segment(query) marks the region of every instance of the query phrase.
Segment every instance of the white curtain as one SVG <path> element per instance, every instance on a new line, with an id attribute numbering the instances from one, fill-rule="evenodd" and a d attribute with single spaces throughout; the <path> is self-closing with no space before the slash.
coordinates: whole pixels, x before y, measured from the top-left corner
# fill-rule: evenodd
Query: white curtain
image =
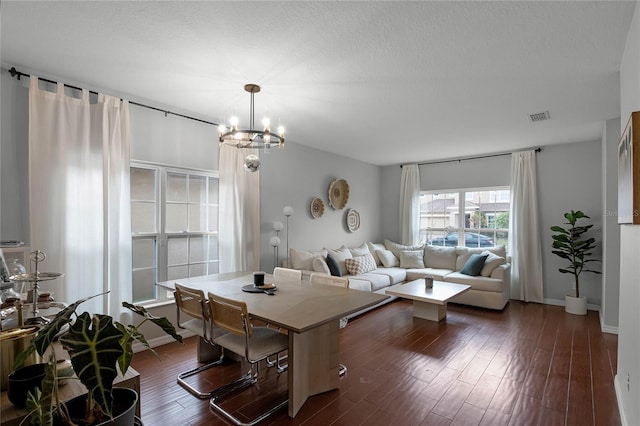
<path id="1" fill-rule="evenodd" d="M 420 220 L 420 181 L 418 164 L 411 164 L 409 165 L 403 165 L 402 170 L 400 194 L 400 226 L 401 240 L 402 244 L 411 245 L 419 244 Z"/>
<path id="2" fill-rule="evenodd" d="M 219 174 L 219 194 L 220 216 L 219 223 L 220 273 L 259 270 L 260 244 L 260 172 L 249 172 L 244 167 L 244 159 L 254 151 L 223 145 L 220 147 Z"/>
<path id="3" fill-rule="evenodd" d="M 129 168 L 129 119 L 128 102 L 102 95 L 98 96 L 97 103 L 90 104 L 88 91 L 84 90 L 80 99 L 65 95 L 64 86 L 58 83 L 56 93 L 39 89 L 37 77 L 31 76 L 29 92 L 29 187 L 31 248 L 46 252 L 47 258 L 40 266 L 41 272 L 63 272 L 65 277 L 41 283 L 41 291 L 53 291 L 56 300 L 70 302 L 109 290 L 109 295 L 86 302 L 81 309 L 96 313 L 107 313 L 118 319 L 124 319 L 121 301 L 131 301 L 132 294 L 131 267 L 131 242 Z"/>
<path id="4" fill-rule="evenodd" d="M 517 299 L 529 302 L 543 303 L 543 287 L 541 246 L 539 225 L 536 180 L 536 152 L 532 151 L 518 152 L 512 154 L 511 173 L 511 203 L 509 241 L 512 259 L 511 278 L 511 298 Z"/>

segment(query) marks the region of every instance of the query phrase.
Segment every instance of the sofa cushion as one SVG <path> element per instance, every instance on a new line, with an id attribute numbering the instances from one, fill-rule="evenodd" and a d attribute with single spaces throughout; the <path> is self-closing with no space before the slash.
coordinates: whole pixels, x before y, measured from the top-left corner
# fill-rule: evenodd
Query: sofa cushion
<path id="1" fill-rule="evenodd" d="M 349 283 L 349 289 L 363 291 L 368 292 L 372 292 L 373 290 L 372 286 L 371 281 L 366 279 L 366 278 L 359 279 L 351 277 L 348 277 Z"/>
<path id="2" fill-rule="evenodd" d="M 401 250 L 399 259 L 400 261 L 400 267 L 409 269 L 412 268 L 424 268 L 424 254 L 423 250 Z"/>
<path id="3" fill-rule="evenodd" d="M 371 291 L 375 291 L 380 289 L 386 287 L 390 286 L 390 278 L 385 275 L 376 274 L 372 273 L 365 273 L 349 277 L 351 281 L 352 277 L 355 280 L 368 280 L 371 284 Z"/>
<path id="4" fill-rule="evenodd" d="M 305 250 L 298 250 L 291 247 L 289 251 L 289 256 L 291 261 L 291 265 L 293 269 L 304 270 L 313 270 L 312 264 L 315 257 L 319 255 L 326 257 L 328 251 L 324 250 L 318 251 L 317 252 Z"/>
<path id="5" fill-rule="evenodd" d="M 506 259 L 506 246 L 500 246 L 484 248 L 469 248 L 459 246 L 455 247 L 457 255 L 456 266 L 455 270 L 460 271 L 468 259 L 472 254 L 480 254 L 484 251 L 488 251 Z"/>
<path id="6" fill-rule="evenodd" d="M 443 281 L 469 285 L 471 286 L 473 290 L 496 292 L 501 292 L 505 291 L 505 281 L 503 280 L 479 276 L 474 277 L 463 274 L 459 272 L 454 272 L 443 277 Z"/>
<path id="7" fill-rule="evenodd" d="M 329 253 L 328 253 L 326 258 L 326 262 L 330 271 L 331 276 L 341 276 L 343 275 L 338 261 Z"/>
<path id="8" fill-rule="evenodd" d="M 375 261 L 371 253 L 367 252 L 365 255 L 352 257 L 354 258 L 346 259 L 345 262 L 346 268 L 349 273 L 353 275 L 357 275 L 369 272 L 375 270 L 377 266 Z"/>
<path id="9" fill-rule="evenodd" d="M 463 274 L 471 276 L 478 276 L 481 272 L 485 262 L 489 254 L 477 254 L 475 253 L 470 256 L 460 272 Z"/>
<path id="10" fill-rule="evenodd" d="M 367 243 L 364 243 L 360 246 L 348 249 L 353 257 L 365 255 L 365 254 L 370 253 L 369 247 L 368 247 Z"/>
<path id="11" fill-rule="evenodd" d="M 351 253 L 347 247 L 344 245 L 337 249 L 324 249 L 329 253 L 337 260 L 341 270 L 344 273 L 346 273 L 346 269 L 345 260 L 352 257 Z"/>
<path id="12" fill-rule="evenodd" d="M 392 267 L 388 268 L 382 267 L 377 268 L 369 273 L 376 274 L 385 275 L 389 277 L 392 285 L 398 284 L 405 281 L 407 276 L 407 270 L 403 268 L 397 267 Z"/>
<path id="13" fill-rule="evenodd" d="M 434 280 L 443 281 L 444 277 L 452 273 L 454 271 L 447 269 L 425 268 L 419 269 L 408 269 L 406 272 L 406 281 L 413 281 L 413 280 L 425 278 L 426 276 L 430 276 L 434 278 Z"/>
<path id="14" fill-rule="evenodd" d="M 400 266 L 399 260 L 391 251 L 387 250 L 377 250 L 376 253 L 381 262 L 383 266 L 388 268 L 391 267 L 395 267 Z"/>
<path id="15" fill-rule="evenodd" d="M 492 272 L 500 265 L 504 264 L 506 260 L 504 257 L 501 257 L 491 252 L 485 250 L 480 254 L 487 254 L 487 259 L 486 259 L 482 270 L 480 275 L 487 277 L 491 276 Z"/>
<path id="16" fill-rule="evenodd" d="M 457 253 L 455 247 L 442 247 L 428 245 L 424 247 L 424 261 L 425 267 L 455 270 L 456 265 Z"/>
<path id="17" fill-rule="evenodd" d="M 330 274 L 330 270 L 326 261 L 324 257 L 320 255 L 314 257 L 312 263 L 312 270 L 318 272 L 322 272 L 328 274 Z"/>
<path id="18" fill-rule="evenodd" d="M 391 240 L 385 240 L 385 246 L 387 250 L 390 250 L 399 260 L 401 250 L 421 250 L 425 247 L 422 245 L 414 245 L 412 246 L 404 245 L 390 241 Z"/>
<path id="19" fill-rule="evenodd" d="M 367 242 L 368 247 L 370 252 L 373 254 L 374 258 L 376 261 L 377 265 L 382 265 L 381 261 L 378 257 L 376 253 L 377 250 L 386 250 L 386 247 L 382 244 L 377 243 Z"/>

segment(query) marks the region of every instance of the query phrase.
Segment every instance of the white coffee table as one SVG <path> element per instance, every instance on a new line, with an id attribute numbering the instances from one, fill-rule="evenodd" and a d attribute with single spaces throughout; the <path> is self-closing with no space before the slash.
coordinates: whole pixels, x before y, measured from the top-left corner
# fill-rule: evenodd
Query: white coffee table
<path id="1" fill-rule="evenodd" d="M 438 322 L 442 320 L 446 317 L 447 303 L 450 299 L 469 290 L 471 286 L 467 285 L 438 281 L 434 281 L 431 289 L 425 289 L 425 279 L 418 279 L 404 284 L 400 284 L 387 289 L 384 293 L 402 298 L 413 300 L 413 313 L 414 317 L 425 319 Z"/>

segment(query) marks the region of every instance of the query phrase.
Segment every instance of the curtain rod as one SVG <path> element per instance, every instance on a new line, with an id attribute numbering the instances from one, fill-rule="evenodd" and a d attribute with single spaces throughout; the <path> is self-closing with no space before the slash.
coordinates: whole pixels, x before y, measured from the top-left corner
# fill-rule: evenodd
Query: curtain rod
<path id="1" fill-rule="evenodd" d="M 213 122 L 208 121 L 167 110 L 144 104 L 133 101 L 128 101 L 130 104 L 142 107 L 161 112 L 163 112 L 166 116 L 170 114 L 176 116 L 196 121 L 214 126 L 218 126 L 218 124 Z M 8 70 L 12 77 L 17 77 L 18 81 L 23 77 L 31 77 L 29 74 L 18 71 L 15 67 Z M 38 77 L 38 79 L 49 83 L 58 84 L 58 82 L 46 78 Z M 74 89 L 79 90 L 83 90 L 82 88 L 68 84 L 64 83 L 64 86 Z M 90 89 L 89 93 L 96 95 L 99 93 L 91 90 Z"/>
<path id="2" fill-rule="evenodd" d="M 414 163 L 409 164 L 417 164 L 418 166 L 425 165 L 437 164 L 453 162 L 459 162 L 468 160 L 481 159 L 487 158 L 504 156 L 511 155 L 513 153 L 511 152 L 506 153 L 490 154 L 486 155 L 467 157 L 452 159 L 432 161 L 428 162 Z M 538 147 L 533 150 L 537 153 L 542 151 L 542 147 Z M 401 164 L 400 167 L 402 168 L 404 164 Z M 513 152 L 519 152 L 518 150 Z"/>

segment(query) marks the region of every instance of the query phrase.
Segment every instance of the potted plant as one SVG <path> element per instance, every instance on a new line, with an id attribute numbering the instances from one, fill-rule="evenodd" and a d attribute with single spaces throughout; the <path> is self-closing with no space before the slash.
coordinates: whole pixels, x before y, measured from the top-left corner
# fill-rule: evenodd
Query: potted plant
<path id="1" fill-rule="evenodd" d="M 580 295 L 579 279 L 581 272 L 589 272 L 600 274 L 602 272 L 590 269 L 586 269 L 586 265 L 591 262 L 597 262 L 601 260 L 590 258 L 593 254 L 592 251 L 596 246 L 594 237 L 587 237 L 586 233 L 593 227 L 593 224 L 585 225 L 578 225 L 579 219 L 589 219 L 589 217 L 580 210 L 576 211 L 572 210 L 568 213 L 564 213 L 564 217 L 568 220 L 564 224 L 570 226 L 566 228 L 559 226 L 552 226 L 551 229 L 554 233 L 552 236 L 553 240 L 553 248 L 552 253 L 568 261 L 568 266 L 558 269 L 562 273 L 574 275 L 575 285 L 575 296 L 565 295 L 565 309 L 567 313 L 585 315 L 587 302 L 586 297 Z"/>
<path id="2" fill-rule="evenodd" d="M 77 301 L 60 311 L 51 322 L 43 326 L 27 348 L 16 359 L 14 368 L 19 367 L 34 351 L 43 357 L 49 348 L 50 355 L 46 363 L 46 373 L 40 389 L 28 396 L 27 403 L 28 414 L 32 425 L 50 425 L 54 424 L 77 425 L 116 424 L 114 418 L 119 417 L 114 409 L 116 400 L 121 390 L 112 386 L 118 374 L 118 366 L 123 375 L 128 370 L 133 354 L 132 345 L 134 341 L 138 341 L 155 353 L 139 330 L 140 326 L 148 321 L 157 325 L 176 340 L 182 342 L 182 338 L 168 319 L 154 317 L 143 308 L 123 301 L 122 306 L 145 318 L 137 325 L 123 325 L 107 315 L 83 313 L 78 315 L 76 310 L 80 304 L 92 298 L 107 294 L 103 293 Z M 57 336 L 64 349 L 68 351 L 73 369 L 81 383 L 87 388 L 88 394 L 82 397 L 86 402 L 80 405 L 81 414 L 75 413 L 71 402 L 66 404 L 59 401 L 58 394 L 57 360 L 52 345 Z M 133 406 L 129 408 L 131 418 L 123 424 L 133 425 L 137 394 L 131 390 L 123 390 L 121 394 L 134 393 Z"/>

